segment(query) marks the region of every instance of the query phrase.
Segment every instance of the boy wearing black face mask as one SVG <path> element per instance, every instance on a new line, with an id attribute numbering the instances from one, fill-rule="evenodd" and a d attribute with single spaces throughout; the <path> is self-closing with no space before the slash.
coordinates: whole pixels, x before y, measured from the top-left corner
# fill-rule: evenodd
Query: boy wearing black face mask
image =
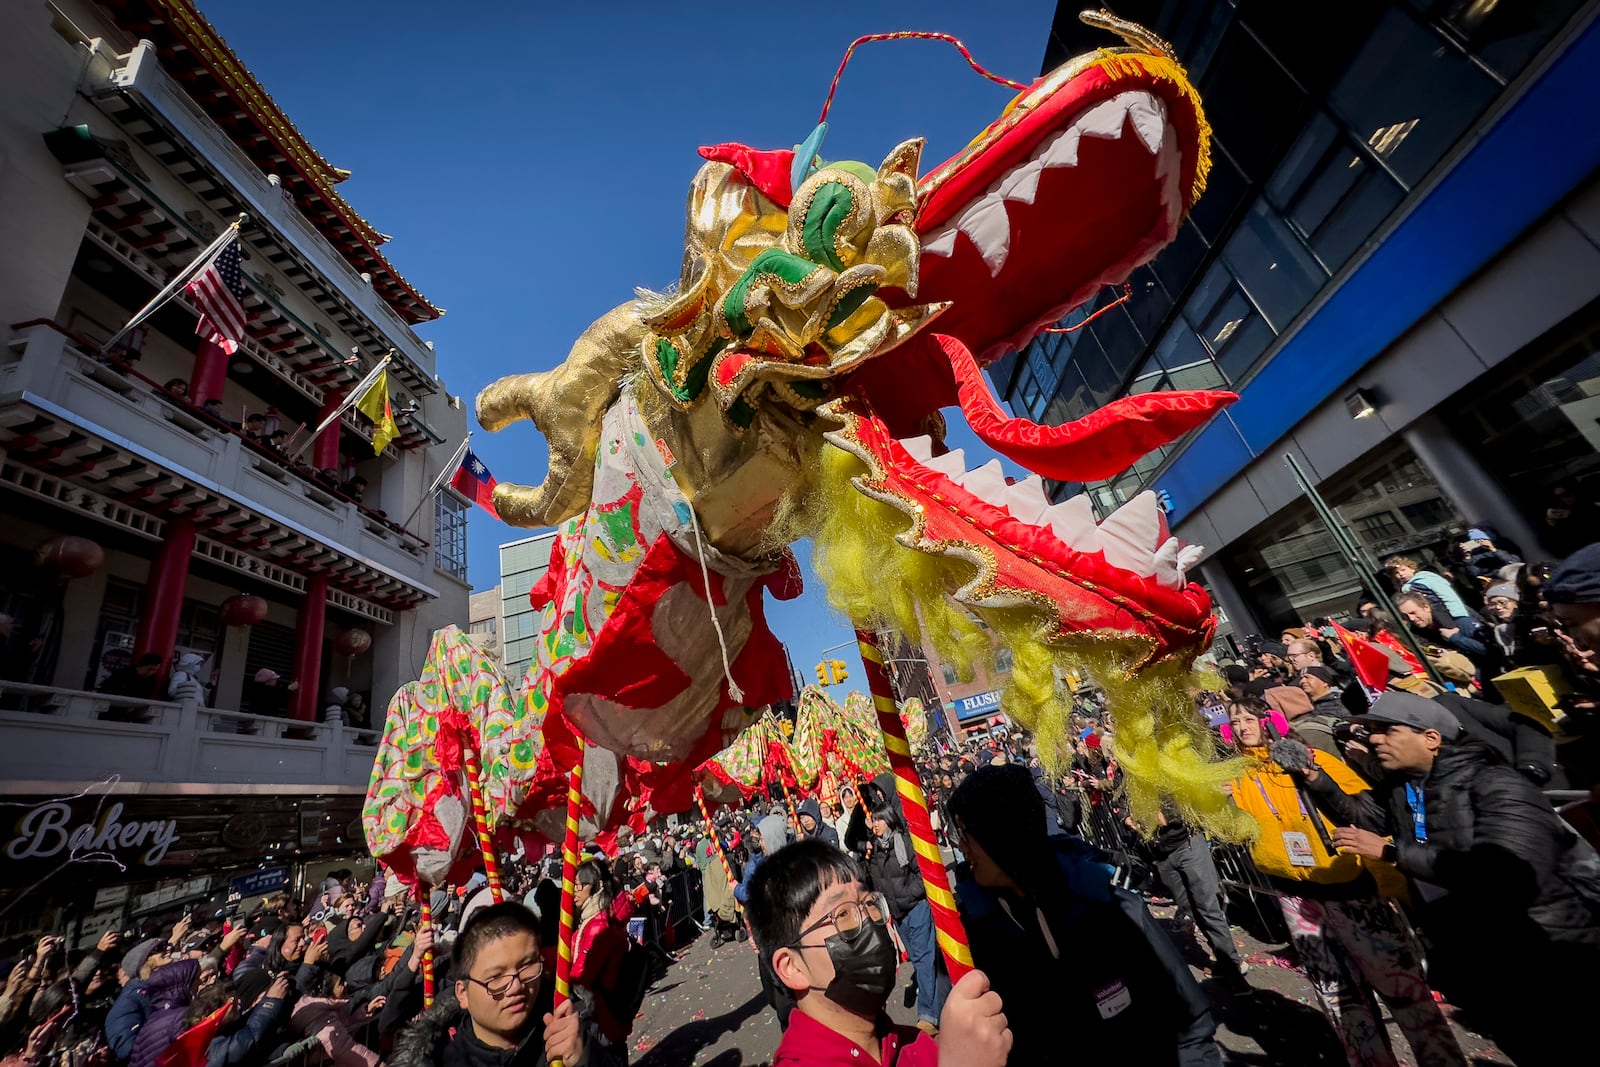
<path id="1" fill-rule="evenodd" d="M 765 961 L 795 999 L 795 1009 L 772 1062 L 774 1067 L 818 1067 L 875 1063 L 889 1067 L 1003 1067 L 1012 1041 L 1000 1000 L 980 972 L 972 972 L 956 984 L 944 1006 L 938 1042 L 916 1029 L 892 1024 L 883 1009 L 894 986 L 898 957 L 882 898 L 868 892 L 860 868 L 848 854 L 817 839 L 805 839 L 771 854 L 750 881 L 746 913 Z"/>

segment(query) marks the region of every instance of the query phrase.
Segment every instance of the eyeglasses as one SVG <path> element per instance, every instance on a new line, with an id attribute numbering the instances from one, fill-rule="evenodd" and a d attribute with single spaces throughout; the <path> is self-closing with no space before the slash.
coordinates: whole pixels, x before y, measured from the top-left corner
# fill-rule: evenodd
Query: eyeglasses
<path id="1" fill-rule="evenodd" d="M 803 948 L 818 948 L 822 945 L 807 945 L 803 943 L 806 936 L 830 925 L 834 926 L 841 937 L 848 941 L 853 940 L 865 929 L 867 922 L 881 924 L 885 922 L 887 910 L 883 897 L 879 894 L 872 894 L 862 900 L 845 902 L 836 907 L 828 916 L 800 932 L 793 946 Z"/>
<path id="2" fill-rule="evenodd" d="M 511 990 L 514 980 L 524 989 L 528 988 L 542 976 L 544 965 L 542 960 L 535 960 L 523 966 L 517 971 L 496 976 L 486 980 L 477 979 L 470 975 L 466 976 L 467 981 L 481 985 L 492 998 L 498 1000 L 506 996 Z"/>

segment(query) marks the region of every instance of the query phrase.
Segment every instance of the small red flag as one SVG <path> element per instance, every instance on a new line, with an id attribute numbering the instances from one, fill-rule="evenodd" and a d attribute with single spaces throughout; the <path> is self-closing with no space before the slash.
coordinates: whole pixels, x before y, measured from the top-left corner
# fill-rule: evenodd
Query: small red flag
<path id="1" fill-rule="evenodd" d="M 206 1067 L 209 1045 L 220 1030 L 231 1003 L 225 1003 L 221 1007 L 181 1034 L 156 1058 L 157 1067 Z"/>
<path id="2" fill-rule="evenodd" d="M 469 448 L 464 454 L 458 469 L 452 477 L 451 484 L 456 490 L 472 500 L 498 519 L 493 500 L 493 491 L 497 482 L 488 469 Z"/>
<path id="3" fill-rule="evenodd" d="M 1380 692 L 1386 690 L 1390 671 L 1390 660 L 1387 654 L 1365 639 L 1334 623 L 1333 628 L 1338 635 L 1359 680 L 1370 689 Z"/>

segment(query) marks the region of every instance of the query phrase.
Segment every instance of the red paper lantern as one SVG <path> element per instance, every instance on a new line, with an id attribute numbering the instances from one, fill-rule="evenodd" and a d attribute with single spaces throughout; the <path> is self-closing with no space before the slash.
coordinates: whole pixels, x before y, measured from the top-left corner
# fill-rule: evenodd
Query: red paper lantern
<path id="1" fill-rule="evenodd" d="M 358 629 L 348 629 L 341 632 L 334 640 L 334 648 L 337 653 L 349 656 L 358 655 L 368 650 L 372 643 L 372 637 L 368 632 Z"/>
<path id="2" fill-rule="evenodd" d="M 36 551 L 36 566 L 56 571 L 62 578 L 73 579 L 86 577 L 97 571 L 105 562 L 105 552 L 98 543 L 83 537 L 64 535 L 46 542 Z"/>
<path id="3" fill-rule="evenodd" d="M 261 597 L 250 594 L 240 594 L 229 598 L 222 603 L 220 611 L 222 620 L 226 626 L 252 626 L 261 622 L 266 618 L 269 608 L 268 603 Z"/>

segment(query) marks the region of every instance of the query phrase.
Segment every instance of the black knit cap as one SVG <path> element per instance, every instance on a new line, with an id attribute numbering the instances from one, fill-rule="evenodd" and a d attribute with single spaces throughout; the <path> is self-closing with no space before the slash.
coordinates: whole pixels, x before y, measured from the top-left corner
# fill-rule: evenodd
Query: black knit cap
<path id="1" fill-rule="evenodd" d="M 1541 593 L 1550 604 L 1583 604 L 1600 603 L 1600 542 L 1587 546 L 1575 552 L 1562 562 L 1542 588 Z"/>

